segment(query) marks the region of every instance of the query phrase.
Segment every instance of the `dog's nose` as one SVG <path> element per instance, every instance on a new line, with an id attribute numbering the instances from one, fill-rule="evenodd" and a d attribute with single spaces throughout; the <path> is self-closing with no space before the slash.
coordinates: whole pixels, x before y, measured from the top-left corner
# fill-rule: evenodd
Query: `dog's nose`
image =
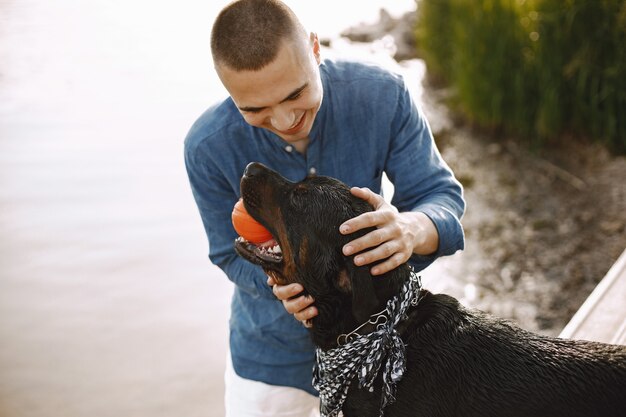
<path id="1" fill-rule="evenodd" d="M 249 178 L 261 175 L 265 167 L 261 164 L 257 162 L 253 162 L 248 164 L 244 171 L 244 176 Z"/>

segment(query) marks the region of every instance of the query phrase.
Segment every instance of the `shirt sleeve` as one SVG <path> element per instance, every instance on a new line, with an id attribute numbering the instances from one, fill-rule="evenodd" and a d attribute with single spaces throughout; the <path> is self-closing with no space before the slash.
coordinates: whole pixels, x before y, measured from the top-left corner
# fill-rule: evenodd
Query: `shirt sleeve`
<path id="1" fill-rule="evenodd" d="M 237 255 L 234 249 L 234 241 L 237 236 L 231 222 L 231 215 L 232 209 L 238 198 L 237 193 L 207 152 L 203 152 L 198 147 L 190 145 L 186 140 L 185 145 L 185 164 L 193 195 L 201 217 L 209 243 L 209 257 L 212 262 L 224 271 L 229 279 L 241 289 L 255 297 L 276 299 L 267 283 L 267 276 L 260 267 L 249 262 Z"/>
<path id="2" fill-rule="evenodd" d="M 401 83 L 402 87 L 399 94 L 397 108 L 391 124 L 391 145 L 386 164 L 388 177 L 394 185 L 394 194 L 391 203 L 401 211 L 416 211 L 425 213 L 432 221 L 436 227 L 439 235 L 439 246 L 435 253 L 427 256 L 413 255 L 409 262 L 418 270 L 424 269 L 438 257 L 452 254 L 464 248 L 464 233 L 460 221 L 465 209 L 462 186 L 456 179 L 451 170 L 442 158 L 436 146 L 429 125 L 413 101 L 407 88 Z"/>

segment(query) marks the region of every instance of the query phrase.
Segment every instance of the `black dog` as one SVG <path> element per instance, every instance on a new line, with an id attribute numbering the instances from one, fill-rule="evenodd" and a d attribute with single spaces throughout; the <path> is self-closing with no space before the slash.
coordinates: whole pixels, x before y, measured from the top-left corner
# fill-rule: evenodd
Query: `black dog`
<path id="1" fill-rule="evenodd" d="M 605 416 L 609 417 L 626 416 L 626 346 L 544 337 L 521 329 L 510 323 L 462 306 L 452 297 L 420 290 L 418 306 L 410 308 L 398 330 L 406 346 L 406 371 L 396 387 L 395 400 L 383 409 L 385 416 L 547 416 Z M 383 276 L 372 277 L 369 272 L 370 266 L 358 267 L 353 264 L 353 256 L 345 257 L 341 251 L 342 246 L 367 231 L 343 237 L 338 231 L 339 224 L 373 208 L 353 195 L 345 184 L 328 177 L 310 177 L 299 183 L 292 183 L 261 164 L 253 163 L 248 166 L 241 181 L 242 198 L 247 211 L 271 232 L 280 248 L 258 247 L 239 238 L 235 244 L 237 252 L 246 259 L 260 266 L 280 283 L 299 282 L 314 298 L 320 314 L 313 319 L 312 336 L 314 343 L 324 351 L 336 348 L 338 335 L 349 333 L 366 321 L 371 315 L 384 309 L 388 299 L 394 297 L 411 275 L 409 265 L 403 265 Z M 381 406 L 382 378 L 377 377 L 372 393 L 353 380 L 342 409 L 345 416 L 379 416 Z"/>

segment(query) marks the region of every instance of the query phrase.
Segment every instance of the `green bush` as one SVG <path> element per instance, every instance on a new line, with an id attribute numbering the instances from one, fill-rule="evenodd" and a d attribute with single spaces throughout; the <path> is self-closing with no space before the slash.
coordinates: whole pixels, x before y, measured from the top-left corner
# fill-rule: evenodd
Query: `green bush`
<path id="1" fill-rule="evenodd" d="M 453 86 L 458 107 L 471 121 L 486 127 L 503 129 L 529 140 L 546 140 L 566 132 L 599 140 L 619 151 L 626 152 L 626 0 L 417 0 L 418 7 L 417 42 L 431 73 Z"/>

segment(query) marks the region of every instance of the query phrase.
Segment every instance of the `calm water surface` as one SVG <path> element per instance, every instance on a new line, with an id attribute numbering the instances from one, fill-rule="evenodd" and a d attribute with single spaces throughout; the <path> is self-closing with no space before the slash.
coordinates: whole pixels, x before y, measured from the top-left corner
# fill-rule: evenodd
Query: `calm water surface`
<path id="1" fill-rule="evenodd" d="M 226 1 L 150 2 L 146 1 L 0 0 L 0 417 L 159 416 L 222 416 L 222 374 L 226 352 L 228 306 L 232 288 L 223 274 L 206 257 L 206 239 L 187 183 L 182 157 L 182 141 L 191 123 L 210 103 L 225 94 L 211 70 L 208 43 L 211 21 Z M 332 39 L 343 27 L 375 19 L 382 4 L 396 14 L 413 8 L 413 1 L 377 1 L 289 2 L 310 29 Z M 360 47 L 355 54 L 369 54 L 369 50 Z M 424 71 L 410 64 L 405 71 Z"/>

